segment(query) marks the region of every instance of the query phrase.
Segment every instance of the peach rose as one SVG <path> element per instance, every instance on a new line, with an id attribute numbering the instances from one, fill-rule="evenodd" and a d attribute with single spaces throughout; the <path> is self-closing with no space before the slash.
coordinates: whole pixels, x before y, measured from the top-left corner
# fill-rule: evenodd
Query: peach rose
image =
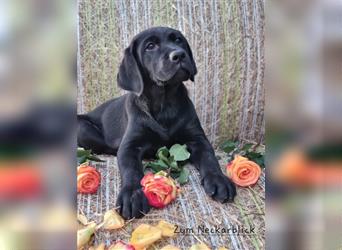
<path id="1" fill-rule="evenodd" d="M 227 171 L 227 175 L 230 177 L 233 182 L 239 186 L 244 187 L 250 186 L 254 184 L 258 181 L 259 178 L 261 173 L 261 169 L 259 165 L 245 157 L 239 156 L 241 155 L 236 155 L 233 161 L 232 161 L 227 165 L 226 169 Z"/>
<path id="2" fill-rule="evenodd" d="M 150 205 L 156 208 L 162 208 L 174 200 L 179 192 L 179 188 L 171 177 L 167 177 L 167 172 L 161 171 L 155 174 L 151 173 L 146 174 L 141 181 L 141 185 L 143 186 L 143 191 L 148 200 Z"/>
<path id="3" fill-rule="evenodd" d="M 99 172 L 93 167 L 85 165 L 82 165 L 77 168 L 77 191 L 80 193 L 90 194 L 96 192 L 100 183 L 101 177 Z"/>

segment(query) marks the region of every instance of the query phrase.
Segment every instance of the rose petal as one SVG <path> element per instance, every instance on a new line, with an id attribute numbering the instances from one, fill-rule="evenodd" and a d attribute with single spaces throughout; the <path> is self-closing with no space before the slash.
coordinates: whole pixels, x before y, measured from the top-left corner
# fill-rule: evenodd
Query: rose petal
<path id="1" fill-rule="evenodd" d="M 77 214 L 77 220 L 83 224 L 83 225 L 87 225 L 88 224 L 88 220 L 85 215 L 81 214 Z"/>
<path id="2" fill-rule="evenodd" d="M 86 226 L 86 227 L 81 229 L 77 231 L 77 248 L 79 248 L 87 244 L 89 241 L 91 237 L 94 233 L 96 228 L 96 223 L 94 222 L 91 223 Z"/>
<path id="3" fill-rule="evenodd" d="M 248 186 L 253 185 L 257 182 L 259 178 L 261 173 L 261 169 L 259 165 L 258 165 L 254 162 L 249 160 L 246 158 L 239 155 L 236 155 L 233 161 L 228 164 L 226 168 L 227 171 L 227 175 L 231 178 L 233 182 L 240 186 L 244 187 Z"/>
<path id="4" fill-rule="evenodd" d="M 118 229 L 123 227 L 125 223 L 124 219 L 114 210 L 112 209 L 113 210 L 108 210 L 104 215 L 104 219 L 101 225 L 102 228 L 110 230 L 114 229 Z"/>
<path id="5" fill-rule="evenodd" d="M 155 242 L 160 239 L 161 239 L 162 235 L 162 230 L 156 227 L 146 224 L 141 224 L 133 231 L 130 242 L 137 250 L 147 247 Z"/>
<path id="6" fill-rule="evenodd" d="M 156 208 L 162 208 L 174 200 L 179 192 L 179 188 L 171 177 L 167 177 L 165 172 L 161 171 L 154 175 L 151 173 L 146 174 L 141 181 L 141 185 L 143 186 L 143 191 L 148 200 L 150 205 Z"/>
<path id="7" fill-rule="evenodd" d="M 93 193 L 97 192 L 98 186 L 99 186 L 101 177 L 98 171 L 94 168 L 90 166 L 82 165 L 77 168 L 77 189 L 79 193 Z"/>
<path id="8" fill-rule="evenodd" d="M 199 244 L 196 244 L 192 246 L 191 247 L 189 250 L 211 250 L 208 246 L 203 243 Z"/>
<path id="9" fill-rule="evenodd" d="M 134 246 L 133 246 L 130 244 L 128 244 L 120 240 L 118 241 L 114 244 L 109 247 L 108 250 L 135 250 Z"/>
<path id="10" fill-rule="evenodd" d="M 160 220 L 157 226 L 158 228 L 162 230 L 162 236 L 165 237 L 170 237 L 174 236 L 175 233 L 174 232 L 176 228 L 175 225 L 174 225 L 163 220 Z"/>

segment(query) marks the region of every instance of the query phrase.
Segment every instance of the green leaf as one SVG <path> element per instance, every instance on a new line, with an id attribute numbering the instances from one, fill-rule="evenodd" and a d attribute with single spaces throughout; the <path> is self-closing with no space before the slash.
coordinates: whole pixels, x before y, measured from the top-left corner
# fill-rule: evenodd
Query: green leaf
<path id="1" fill-rule="evenodd" d="M 179 167 L 182 167 L 186 165 L 189 161 L 187 160 L 183 161 L 178 161 L 177 164 Z"/>
<path id="2" fill-rule="evenodd" d="M 170 172 L 170 176 L 174 179 L 176 179 L 180 176 L 180 172 Z"/>
<path id="3" fill-rule="evenodd" d="M 227 153 L 229 153 L 235 149 L 237 145 L 237 142 L 231 141 L 229 140 L 225 142 L 221 145 L 222 150 L 226 152 Z"/>
<path id="4" fill-rule="evenodd" d="M 170 166 L 171 170 L 172 171 L 176 172 L 180 172 L 181 170 L 178 165 L 177 161 L 175 160 L 173 155 L 171 155 L 168 160 L 168 165 Z"/>
<path id="5" fill-rule="evenodd" d="M 78 164 L 81 164 L 87 161 L 88 160 L 99 162 L 105 162 L 96 156 L 94 155 L 93 155 L 91 150 L 86 150 L 82 148 L 78 148 L 77 151 L 77 158 Z"/>
<path id="6" fill-rule="evenodd" d="M 174 144 L 170 149 L 169 151 L 171 156 L 173 156 L 175 161 L 182 161 L 186 160 L 190 158 L 190 154 L 187 149 L 186 145 Z"/>
<path id="7" fill-rule="evenodd" d="M 248 159 L 253 160 L 262 156 L 262 154 L 255 152 L 247 152 L 246 154 L 247 158 L 250 158 Z"/>
<path id="8" fill-rule="evenodd" d="M 167 170 L 169 168 L 167 164 L 165 164 L 162 160 L 159 160 L 155 161 L 147 162 L 145 166 L 146 168 L 150 168 L 154 173 L 158 172 L 162 170 Z"/>
<path id="9" fill-rule="evenodd" d="M 99 162 L 104 162 L 104 160 L 102 160 L 96 156 L 92 155 L 90 155 L 86 158 L 89 160 Z"/>
<path id="10" fill-rule="evenodd" d="M 178 178 L 177 179 L 178 183 L 182 185 L 186 183 L 187 182 L 188 182 L 189 175 L 190 173 L 188 169 L 186 168 L 182 168 L 182 169 Z"/>
<path id="11" fill-rule="evenodd" d="M 86 150 L 82 148 L 78 148 L 77 151 L 77 157 L 81 157 L 84 156 L 88 157 L 91 153 L 91 150 Z"/>
<path id="12" fill-rule="evenodd" d="M 87 157 L 88 156 L 79 156 L 81 157 L 77 157 L 77 161 L 78 165 L 83 164 L 85 161 L 86 163 Z"/>
<path id="13" fill-rule="evenodd" d="M 156 157 L 160 159 L 161 160 L 163 160 L 166 164 L 168 161 L 169 153 L 169 149 L 168 151 L 167 147 L 164 146 L 164 147 L 159 148 L 157 152 Z"/>
<path id="14" fill-rule="evenodd" d="M 259 153 L 263 155 L 265 154 L 265 146 L 263 145 L 259 145 L 255 148 L 255 152 Z"/>
<path id="15" fill-rule="evenodd" d="M 168 164 L 167 166 L 163 161 L 159 160 L 155 160 L 157 161 L 153 161 L 146 163 L 146 167 L 153 167 L 157 166 L 163 169 L 167 169 L 168 168 Z"/>
<path id="16" fill-rule="evenodd" d="M 253 145 L 254 144 L 248 143 L 244 145 L 241 150 L 246 152 L 250 150 Z"/>
<path id="17" fill-rule="evenodd" d="M 264 157 L 265 156 L 261 156 L 261 157 L 254 159 L 254 160 L 261 168 L 265 168 Z"/>

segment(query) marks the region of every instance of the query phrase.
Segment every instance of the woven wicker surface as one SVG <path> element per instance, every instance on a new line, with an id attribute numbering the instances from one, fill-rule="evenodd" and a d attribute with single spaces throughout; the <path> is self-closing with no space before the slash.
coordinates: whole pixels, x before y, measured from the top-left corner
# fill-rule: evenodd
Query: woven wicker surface
<path id="1" fill-rule="evenodd" d="M 201 242 L 205 243 L 212 249 L 217 249 L 223 246 L 229 249 L 265 249 L 265 211 L 265 178 L 263 173 L 256 185 L 252 188 L 238 188 L 237 193 L 238 193 L 234 203 L 221 204 L 214 201 L 206 195 L 201 185 L 198 172 L 193 166 L 189 165 L 190 174 L 189 181 L 186 185 L 182 186 L 182 191 L 177 200 L 162 210 L 152 209 L 149 214 L 142 218 L 131 221 L 122 229 L 110 231 L 97 231 L 94 238 L 94 245 L 104 242 L 107 246 L 119 239 L 129 242 L 132 230 L 142 223 L 155 224 L 162 219 L 177 225 L 183 230 L 172 238 L 164 238 L 149 248 L 151 249 L 159 249 L 167 244 L 171 244 L 177 246 L 181 249 L 189 249 L 191 245 Z M 93 220 L 99 223 L 102 219 L 103 215 L 106 211 L 115 207 L 115 203 L 120 187 L 120 177 L 117 165 L 116 157 L 110 156 L 100 156 L 106 162 L 100 163 L 91 162 L 96 167 L 101 174 L 101 185 L 96 195 L 78 195 L 78 210 L 86 215 L 89 220 Z M 204 233 L 198 232 L 198 226 L 214 230 L 220 228 L 232 229 L 238 227 L 248 229 L 254 229 L 254 233 L 235 233 L 231 231 L 229 233 L 222 231 L 219 233 Z M 226 155 L 218 151 L 217 153 L 221 166 L 225 166 L 227 162 Z M 191 228 L 192 230 L 185 230 L 185 228 Z"/>

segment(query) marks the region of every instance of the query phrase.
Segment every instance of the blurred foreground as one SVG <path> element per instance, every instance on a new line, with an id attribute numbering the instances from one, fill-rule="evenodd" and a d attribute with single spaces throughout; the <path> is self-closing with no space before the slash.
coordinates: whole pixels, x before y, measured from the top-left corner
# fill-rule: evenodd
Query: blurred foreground
<path id="1" fill-rule="evenodd" d="M 266 12 L 268 21 L 266 25 L 268 32 L 266 36 L 267 72 L 266 78 L 267 88 L 266 110 L 267 114 L 267 161 L 268 178 L 266 187 L 267 193 L 267 245 L 269 249 L 341 249 L 342 243 L 342 98 L 342 2 L 337 0 L 305 1 L 294 1 L 275 1 L 269 2 Z"/>
<path id="2" fill-rule="evenodd" d="M 75 88 L 76 74 L 75 70 L 76 46 L 76 14 L 75 7 L 68 1 L 40 1 L 36 0 L 22 1 L 6 1 L 0 1 L 0 250 L 7 250 L 47 249 L 66 250 L 74 249 L 76 245 L 75 232 L 75 205 L 76 189 L 74 183 L 75 169 L 75 150 L 73 129 L 75 124 Z"/>

